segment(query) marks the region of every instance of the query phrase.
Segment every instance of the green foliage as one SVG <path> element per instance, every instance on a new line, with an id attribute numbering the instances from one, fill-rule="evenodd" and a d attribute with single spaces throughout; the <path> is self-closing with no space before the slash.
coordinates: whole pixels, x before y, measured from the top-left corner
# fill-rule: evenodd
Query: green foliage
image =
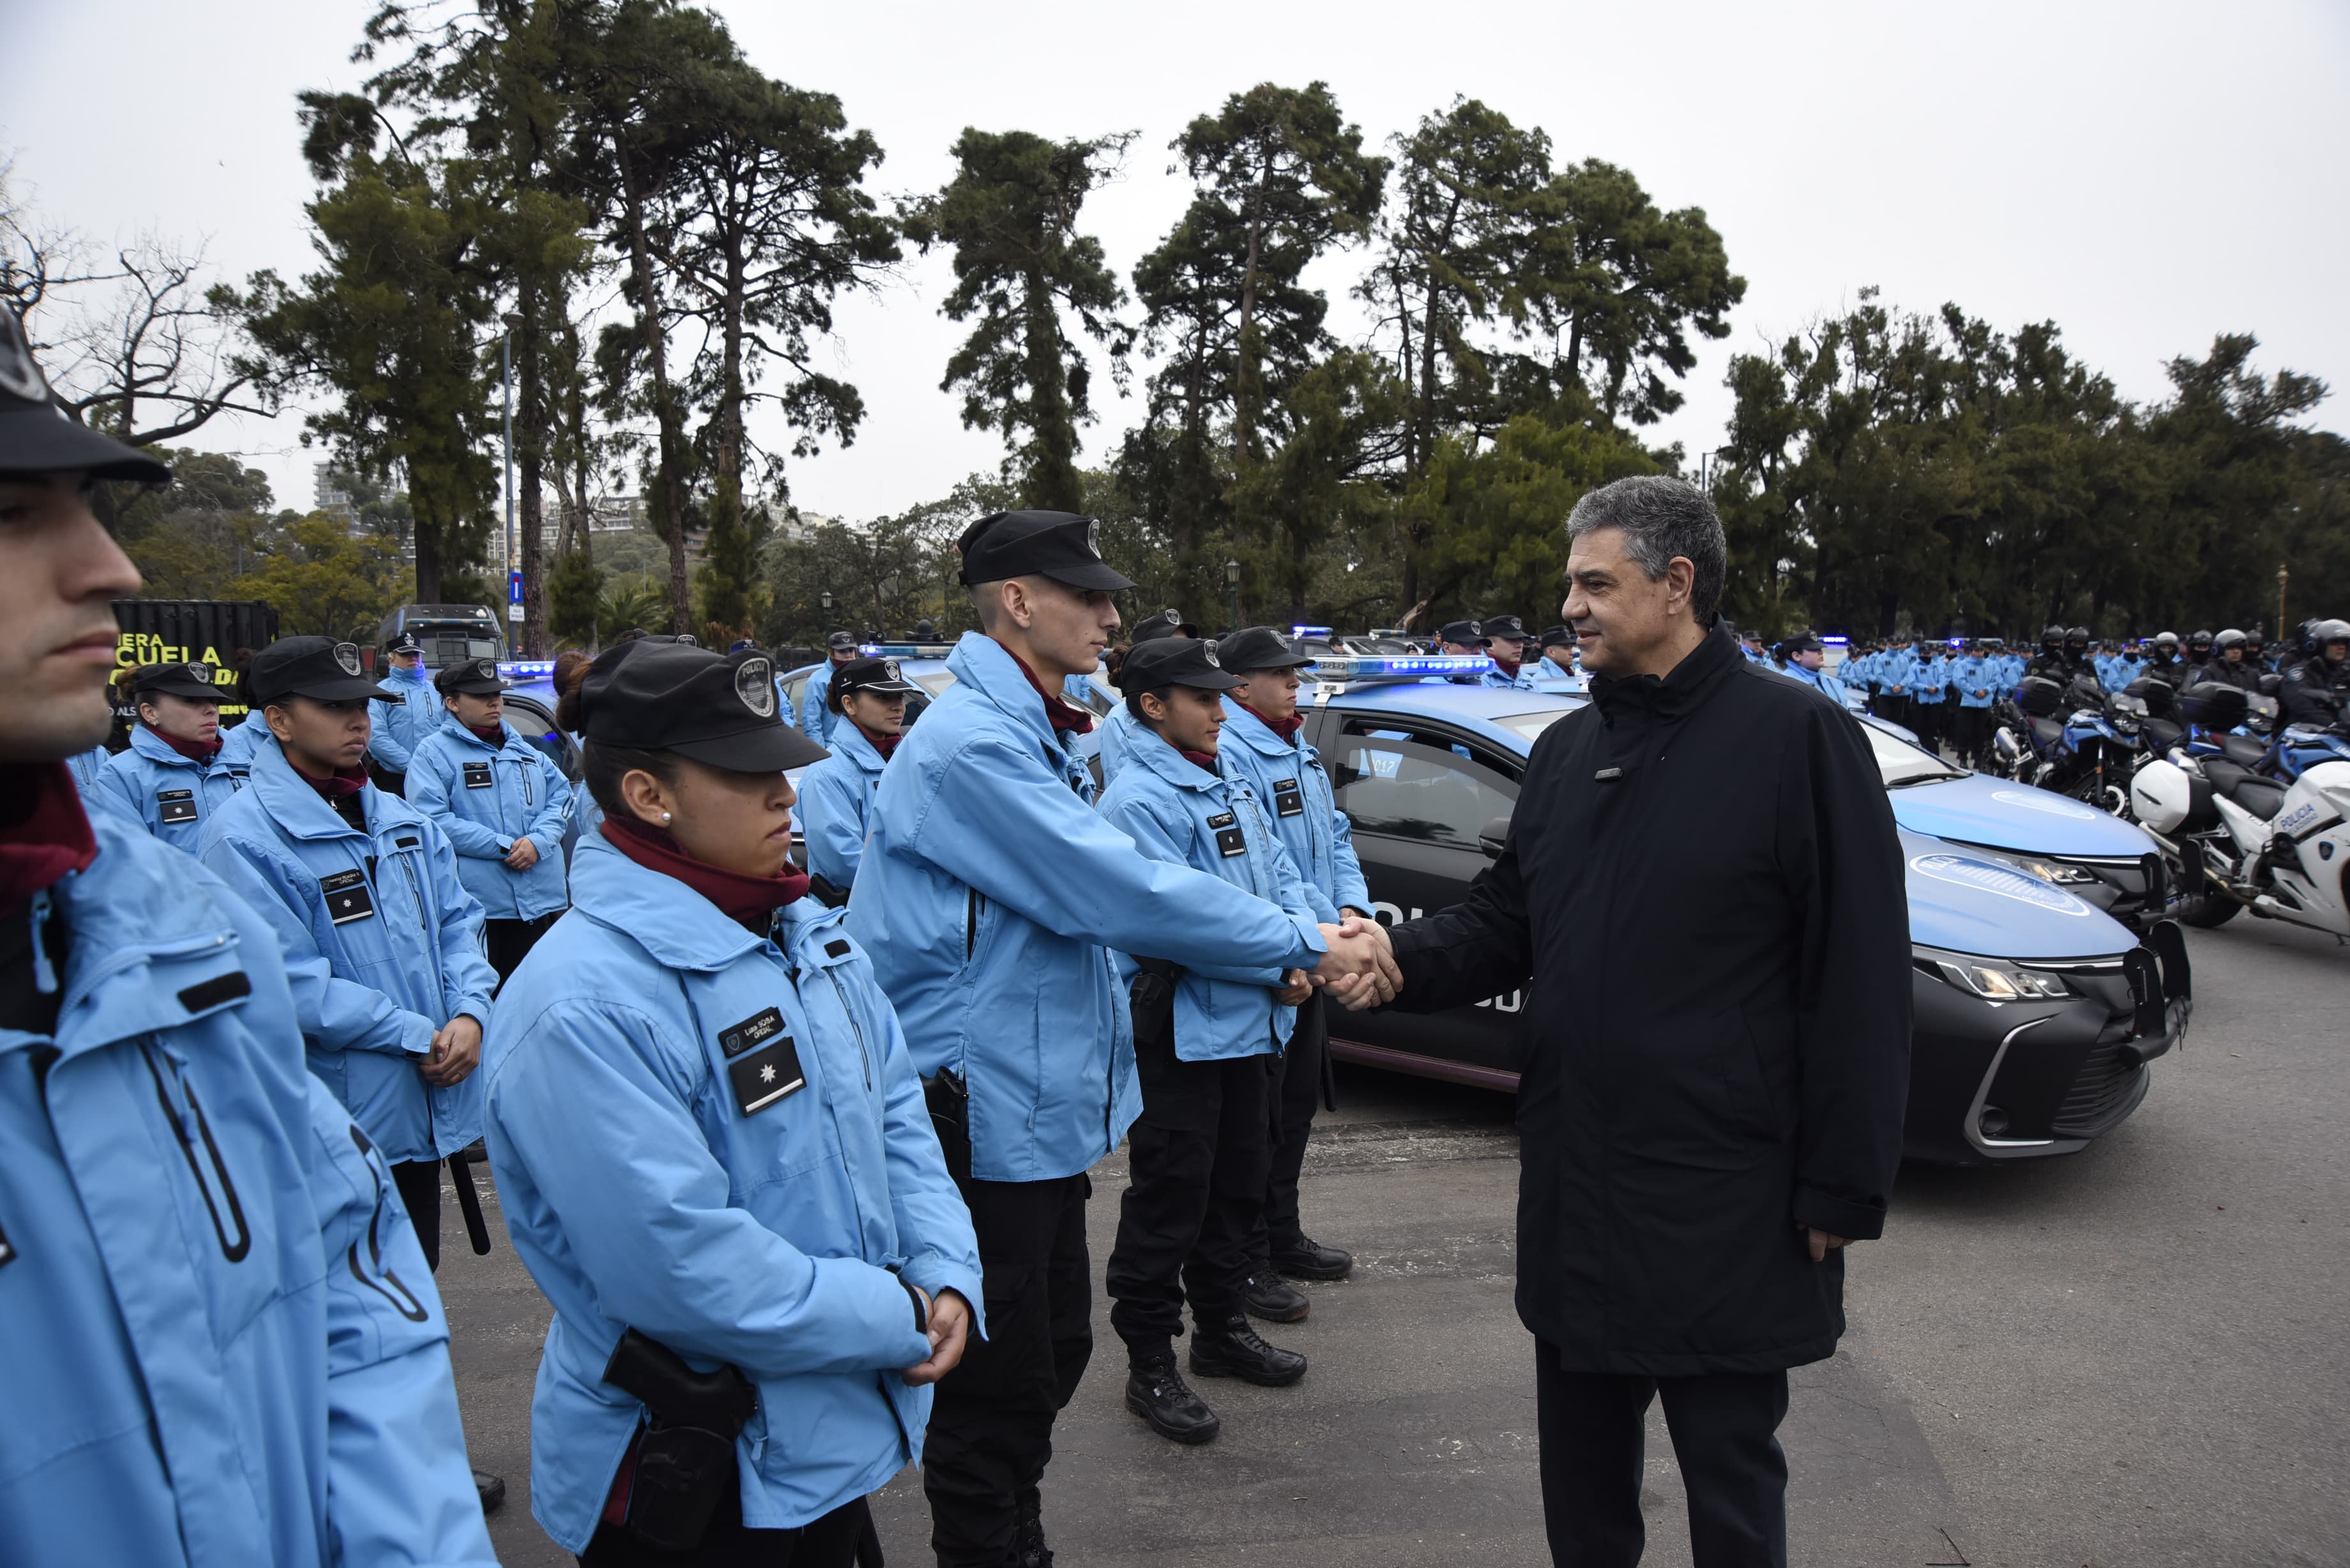
<path id="1" fill-rule="evenodd" d="M 1093 419 L 1087 359 L 1062 325 L 1066 310 L 1094 340 L 1103 343 L 1120 379 L 1135 332 L 1114 318 L 1126 298 L 1097 238 L 1076 233 L 1076 219 L 1087 193 L 1111 178 L 1133 133 L 1055 142 L 1025 131 L 992 133 L 967 127 L 954 144 L 957 174 L 942 190 L 915 205 L 907 215 L 907 235 L 926 249 L 937 243 L 953 246 L 956 286 L 941 309 L 953 320 L 980 319 L 949 363 L 941 389 L 964 389 L 962 421 L 967 427 L 997 430 L 1011 448 L 1003 472 L 1027 507 L 1071 511 L 1081 504 L 1083 487 L 1075 464 L 1079 425 Z"/>
<path id="2" fill-rule="evenodd" d="M 233 585 L 229 597 L 261 600 L 279 612 L 281 635 L 315 634 L 363 642 L 372 641 L 379 621 L 397 601 L 403 576 L 395 544 L 373 534 L 352 535 L 332 517 L 316 514 L 290 522 L 276 551 L 263 559 L 255 570 Z"/>
<path id="3" fill-rule="evenodd" d="M 559 557 L 547 583 L 549 630 L 559 645 L 585 649 L 598 647 L 602 628 L 599 620 L 600 600 L 606 574 L 582 553 L 577 552 Z"/>

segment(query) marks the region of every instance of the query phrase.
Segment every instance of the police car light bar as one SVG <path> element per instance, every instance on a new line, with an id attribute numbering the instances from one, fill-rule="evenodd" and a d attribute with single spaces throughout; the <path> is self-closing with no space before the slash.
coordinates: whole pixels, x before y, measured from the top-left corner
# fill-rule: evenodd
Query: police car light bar
<path id="1" fill-rule="evenodd" d="M 1821 637 L 1820 641 L 1825 646 L 1847 646 L 1849 641 L 1848 637 L 1840 635 L 1829 635 Z"/>
<path id="2" fill-rule="evenodd" d="M 498 662 L 497 668 L 501 677 L 510 679 L 529 679 L 552 676 L 555 667 L 555 660 L 509 660 Z"/>
<path id="3" fill-rule="evenodd" d="M 1332 628 L 1326 626 L 1313 626 L 1299 624 L 1294 624 L 1291 629 L 1292 636 L 1298 638 L 1326 638 L 1331 634 Z"/>
<path id="4" fill-rule="evenodd" d="M 908 643 L 860 644 L 859 652 L 868 657 L 889 657 L 900 659 L 945 659 L 952 653 L 954 646 L 946 644 L 921 645 Z"/>
<path id="5" fill-rule="evenodd" d="M 1331 682 L 1415 680 L 1430 677 L 1475 675 L 1493 667 L 1492 660 L 1482 655 L 1398 656 L 1326 657 L 1316 660 L 1312 667 L 1317 681 Z"/>

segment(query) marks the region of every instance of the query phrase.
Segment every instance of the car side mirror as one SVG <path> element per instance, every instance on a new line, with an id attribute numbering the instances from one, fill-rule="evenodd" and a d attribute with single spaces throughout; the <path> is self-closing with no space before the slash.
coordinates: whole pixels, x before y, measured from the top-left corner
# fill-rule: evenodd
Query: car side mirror
<path id="1" fill-rule="evenodd" d="M 1498 859 L 1504 849 L 1512 820 L 1507 815 L 1492 818 L 1481 828 L 1479 835 L 1479 847 L 1490 858 Z"/>

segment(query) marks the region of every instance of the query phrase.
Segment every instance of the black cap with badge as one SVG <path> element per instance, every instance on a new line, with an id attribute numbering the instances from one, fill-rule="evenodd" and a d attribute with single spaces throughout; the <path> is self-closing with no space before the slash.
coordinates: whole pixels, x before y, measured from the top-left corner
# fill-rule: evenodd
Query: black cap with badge
<path id="1" fill-rule="evenodd" d="M 1128 639 L 1129 646 L 1138 645 L 1155 639 L 1171 637 L 1198 637 L 1197 626 L 1183 621 L 1179 610 L 1170 607 L 1139 621 L 1132 628 Z"/>
<path id="2" fill-rule="evenodd" d="M 1130 649 L 1121 670 L 1121 690 L 1130 694 L 1158 691 L 1173 685 L 1226 692 L 1244 684 L 1222 667 L 1222 660 L 1214 646 L 1203 640 L 1182 639 L 1159 639 Z"/>
<path id="3" fill-rule="evenodd" d="M 1300 650 L 1291 638 L 1270 627 L 1250 627 L 1228 633 L 1214 644 L 1217 659 L 1225 670 L 1245 674 L 1261 670 L 1297 668 L 1315 663 L 1315 656 Z"/>
<path id="4" fill-rule="evenodd" d="M 1529 639 L 1521 619 L 1517 616 L 1506 615 L 1484 618 L 1479 625 L 1485 639 L 1506 639 L 1523 642 Z"/>
<path id="5" fill-rule="evenodd" d="M 640 641 L 600 654 L 581 681 L 577 699 L 588 742 L 674 753 L 721 770 L 743 773 L 780 772 L 820 760 L 829 753 L 783 719 L 772 659 L 761 653 L 727 656 L 688 644 Z"/>
<path id="6" fill-rule="evenodd" d="M 1135 584 L 1108 566 L 1099 555 L 1099 524 L 1096 519 L 1065 512 L 1019 511 L 993 514 L 972 524 L 956 542 L 962 557 L 961 578 L 965 587 L 1033 575 L 1046 576 L 1083 591 L 1117 591 L 1133 587 Z"/>
<path id="7" fill-rule="evenodd" d="M 134 678 L 134 694 L 138 699 L 154 695 L 168 695 L 190 701 L 221 702 L 224 695 L 216 688 L 211 667 L 200 661 L 151 664 L 140 667 Z"/>
<path id="8" fill-rule="evenodd" d="M 421 654 L 422 650 L 421 641 L 412 631 L 402 631 L 395 636 L 385 644 L 386 652 L 390 655 L 401 656 Z"/>
<path id="9" fill-rule="evenodd" d="M 72 421 L 57 406 L 45 376 L 35 358 L 20 319 L 13 310 L 0 306 L 0 472 L 48 472 L 81 470 L 99 479 L 168 483 L 172 475 L 165 464 L 116 440 Z"/>
<path id="10" fill-rule="evenodd" d="M 920 688 L 902 677 L 897 659 L 892 658 L 864 658 L 837 667 L 826 693 L 826 707 L 836 715 L 844 712 L 843 702 L 847 696 L 860 693 L 910 696 L 920 693 Z"/>
<path id="11" fill-rule="evenodd" d="M 1575 641 L 1574 634 L 1564 625 L 1547 628 L 1539 635 L 1538 647 L 1544 649 L 1556 646 L 1572 646 Z"/>
<path id="12" fill-rule="evenodd" d="M 485 658 L 468 660 L 443 668 L 434 677 L 434 687 L 442 695 L 462 694 L 482 696 L 501 694 L 511 687 L 501 676 L 494 660 Z"/>
<path id="13" fill-rule="evenodd" d="M 853 651 L 860 646 L 855 634 L 846 630 L 834 630 L 827 635 L 827 647 L 829 651 Z"/>
<path id="14" fill-rule="evenodd" d="M 1486 639 L 1480 623 L 1473 620 L 1462 620 L 1446 624 L 1439 633 L 1440 642 L 1460 646 L 1484 647 Z"/>
<path id="15" fill-rule="evenodd" d="M 256 705 L 275 704 L 288 696 L 301 696 L 322 701 L 344 701 L 365 699 L 400 700 L 397 693 L 384 690 L 365 674 L 358 645 L 320 636 L 298 636 L 276 641 L 255 653 L 245 680 Z"/>

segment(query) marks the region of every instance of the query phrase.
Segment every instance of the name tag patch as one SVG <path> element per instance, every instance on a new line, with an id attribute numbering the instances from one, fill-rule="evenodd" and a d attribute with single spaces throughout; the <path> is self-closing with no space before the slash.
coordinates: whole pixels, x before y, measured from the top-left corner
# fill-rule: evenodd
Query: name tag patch
<path id="1" fill-rule="evenodd" d="M 761 1045 L 785 1033 L 785 1024 L 778 1008 L 771 1006 L 752 1017 L 722 1030 L 718 1038 L 726 1056 L 733 1058 Z"/>
<path id="2" fill-rule="evenodd" d="M 468 789 L 485 789 L 493 787 L 494 783 L 491 765 L 487 763 L 467 763 L 463 765 L 464 786 Z"/>
<path id="3" fill-rule="evenodd" d="M 1218 830 L 1216 839 L 1220 854 L 1223 857 L 1232 857 L 1244 854 L 1247 848 L 1244 832 L 1236 826 Z"/>
<path id="4" fill-rule="evenodd" d="M 338 925 L 372 917 L 377 913 L 364 872 L 351 870 L 319 879 L 319 886 L 331 922 Z"/>
<path id="5" fill-rule="evenodd" d="M 156 796 L 159 821 L 166 826 L 195 822 L 198 818 L 198 807 L 191 790 L 181 789 L 161 791 Z"/>
<path id="6" fill-rule="evenodd" d="M 805 1078 L 793 1040 L 786 1034 L 770 1044 L 728 1064 L 727 1073 L 740 1112 L 746 1116 L 757 1114 L 805 1086 Z"/>
<path id="7" fill-rule="evenodd" d="M 1301 815 L 1305 809 L 1298 780 L 1293 778 L 1274 781 L 1273 787 L 1277 815 L 1283 817 Z"/>
<path id="8" fill-rule="evenodd" d="M 1236 814 L 1227 812 L 1208 817 L 1206 825 L 1212 829 L 1225 828 L 1233 826 L 1236 822 Z"/>

